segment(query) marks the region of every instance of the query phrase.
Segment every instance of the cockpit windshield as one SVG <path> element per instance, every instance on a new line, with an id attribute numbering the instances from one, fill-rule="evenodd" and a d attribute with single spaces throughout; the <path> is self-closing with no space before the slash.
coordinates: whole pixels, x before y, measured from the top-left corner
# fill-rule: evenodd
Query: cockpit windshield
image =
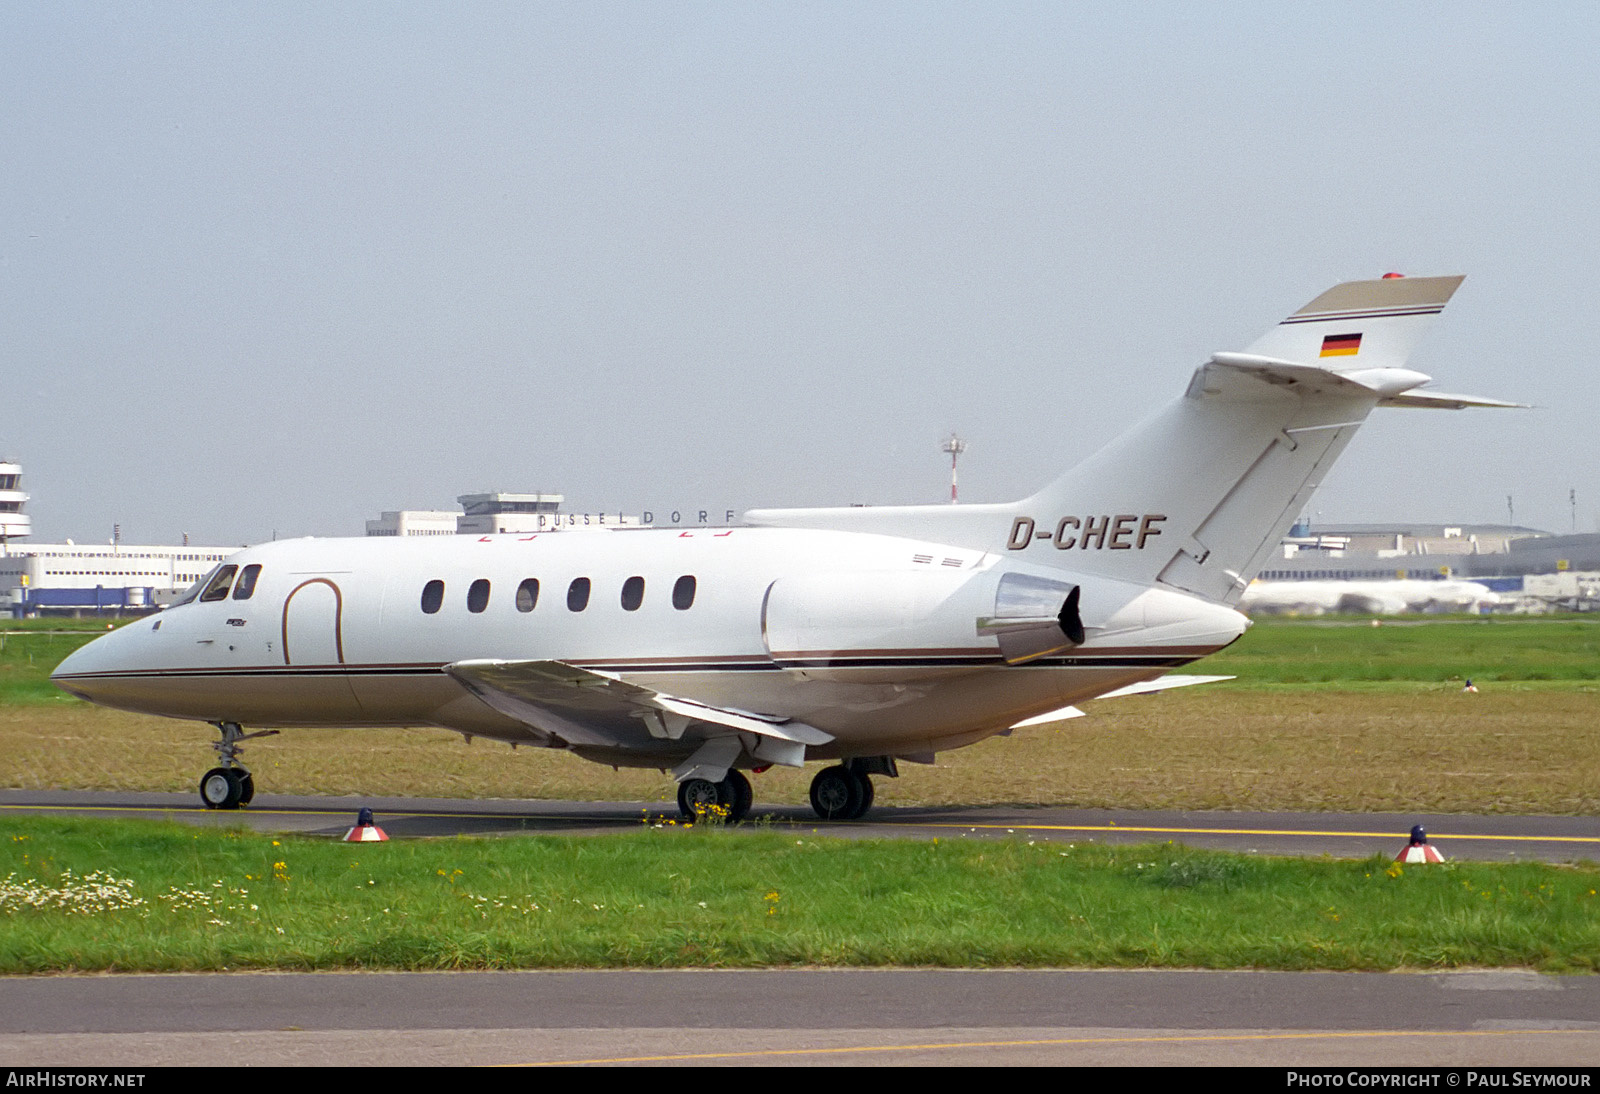
<path id="1" fill-rule="evenodd" d="M 238 569 L 236 565 L 228 564 L 221 566 L 211 575 L 199 597 L 201 602 L 211 602 L 226 599 L 234 577 Z"/>
<path id="2" fill-rule="evenodd" d="M 233 593 L 233 600 L 249 600 L 253 594 L 257 580 L 262 569 L 261 564 L 252 564 L 244 567 Z"/>
<path id="3" fill-rule="evenodd" d="M 199 596 L 202 590 L 208 588 L 213 577 L 221 566 L 214 568 L 188 587 L 181 597 L 172 603 L 169 608 L 173 608 L 194 602 Z"/>

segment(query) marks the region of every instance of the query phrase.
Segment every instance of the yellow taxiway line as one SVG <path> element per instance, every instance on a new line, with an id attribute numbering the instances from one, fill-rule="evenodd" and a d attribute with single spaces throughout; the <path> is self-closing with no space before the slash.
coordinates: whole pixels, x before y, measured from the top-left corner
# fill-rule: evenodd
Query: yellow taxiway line
<path id="1" fill-rule="evenodd" d="M 1094 1037 L 893 1044 L 820 1048 L 800 1048 L 534 1061 L 510 1066 L 536 1067 L 549 1066 L 603 1065 L 731 1059 L 748 1059 L 804 1056 L 1048 1046 L 1206 1043 L 1211 1042 L 1258 1042 L 1335 1039 L 1456 1037 L 1493 1037 L 1585 1033 L 1592 1036 L 1595 1031 L 1571 1029 L 1536 1029 L 1532 1030 L 1346 1031 L 1288 1033 L 1193 1035 L 1154 1035 L 1123 1037 Z"/>
<path id="2" fill-rule="evenodd" d="M 1140 826 L 1111 824 L 1103 825 L 995 824 L 978 824 L 947 822 L 930 822 L 914 824 L 899 822 L 874 822 L 886 827 L 940 828 L 978 830 L 1093 832 L 1161 834 L 1188 834 L 1368 838 L 1406 838 L 1407 833 L 1398 833 L 1392 830 L 1372 831 L 1296 830 Z M 1467 834 L 1429 831 L 1429 840 L 1463 840 L 1600 843 L 1600 837 Z"/>

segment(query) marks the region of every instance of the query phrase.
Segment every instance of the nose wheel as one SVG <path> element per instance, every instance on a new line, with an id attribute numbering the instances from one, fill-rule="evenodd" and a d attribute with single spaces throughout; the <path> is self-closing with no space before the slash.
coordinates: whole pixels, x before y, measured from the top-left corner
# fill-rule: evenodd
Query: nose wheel
<path id="1" fill-rule="evenodd" d="M 223 739 L 212 744 L 223 764 L 210 770 L 200 779 L 199 790 L 202 802 L 207 809 L 234 810 L 248 804 L 253 798 L 255 790 L 253 775 L 239 764 L 238 757 L 243 750 L 240 746 L 241 741 L 277 734 L 276 729 L 245 734 L 237 722 L 214 722 Z"/>
<path id="2" fill-rule="evenodd" d="M 253 775 L 241 768 L 219 768 L 210 769 L 202 778 L 199 787 L 202 800 L 208 809 L 229 810 L 237 809 L 249 803 L 254 795 Z"/>

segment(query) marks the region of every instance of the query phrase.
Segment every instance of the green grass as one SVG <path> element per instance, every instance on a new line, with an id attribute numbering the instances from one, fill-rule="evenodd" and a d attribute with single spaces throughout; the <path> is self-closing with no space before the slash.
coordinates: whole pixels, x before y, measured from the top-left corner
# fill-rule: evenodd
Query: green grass
<path id="1" fill-rule="evenodd" d="M 842 841 L 805 835 L 663 828 L 604 838 L 412 841 L 362 845 L 135 822 L 30 818 L 13 827 L 0 851 L 0 876 L 10 875 L 0 899 L 0 973 L 76 970 L 623 967 L 802 965 L 929 966 L 1075 966 L 1346 969 L 1512 966 L 1592 972 L 1600 959 L 1600 869 L 1476 863 L 1400 869 L 1385 861 L 1271 859 L 1191 850 L 1167 844 L 1117 848 L 1009 841 Z M 76 910 L 16 906 L 19 892 L 67 891 L 83 891 Z M 88 893 L 80 879 L 101 870 L 127 883 Z"/>
<path id="2" fill-rule="evenodd" d="M 54 704 L 62 701 L 79 702 L 66 696 L 49 681 L 49 675 L 63 659 L 95 637 L 106 632 L 106 625 L 89 620 L 6 620 L 0 620 L 0 705 L 37 704 Z"/>
<path id="3" fill-rule="evenodd" d="M 1259 619 L 1236 645 L 1203 661 L 1194 671 L 1237 675 L 1245 685 L 1321 683 L 1362 684 L 1460 681 L 1471 677 L 1475 682 L 1600 680 L 1600 619 L 1588 616 L 1548 617 L 1500 617 L 1419 617 L 1384 619 L 1372 627 L 1370 618 L 1319 621 Z"/>

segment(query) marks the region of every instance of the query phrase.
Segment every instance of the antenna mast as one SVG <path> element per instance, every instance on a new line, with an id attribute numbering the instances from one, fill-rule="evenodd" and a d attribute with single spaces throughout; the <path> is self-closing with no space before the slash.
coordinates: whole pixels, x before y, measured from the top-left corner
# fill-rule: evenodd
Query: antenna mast
<path id="1" fill-rule="evenodd" d="M 956 504 L 958 500 L 958 490 L 957 463 L 959 455 L 967 449 L 968 445 L 953 432 L 943 444 L 941 450 L 951 455 L 951 491 L 950 500 L 951 504 Z"/>

